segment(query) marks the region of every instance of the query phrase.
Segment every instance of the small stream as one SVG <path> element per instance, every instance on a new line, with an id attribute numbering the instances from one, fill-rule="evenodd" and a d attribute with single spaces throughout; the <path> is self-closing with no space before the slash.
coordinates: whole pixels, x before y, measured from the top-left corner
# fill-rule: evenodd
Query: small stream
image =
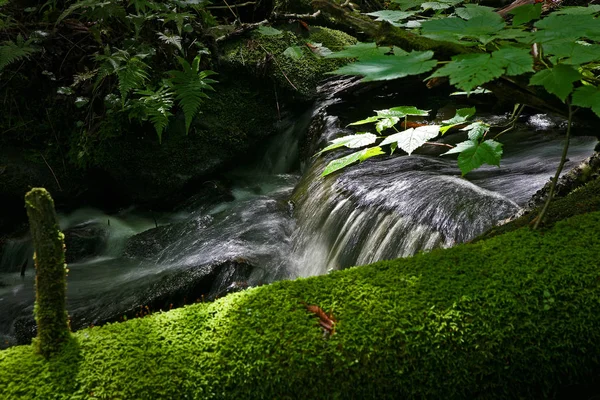
<path id="1" fill-rule="evenodd" d="M 293 121 L 284 121 L 280 134 L 267 145 L 264 155 L 253 165 L 242 166 L 226 175 L 223 180 L 206 182 L 196 195 L 171 213 L 153 214 L 140 212 L 133 208 L 109 215 L 98 210 L 85 208 L 59 216 L 61 229 L 78 240 L 79 257 L 68 264 L 68 308 L 73 329 L 113 320 L 140 312 L 140 306 L 151 304 L 154 309 L 194 302 L 201 293 L 210 299 L 230 291 L 283 279 L 324 274 L 331 270 L 405 256 L 470 240 L 520 209 L 554 172 L 562 149 L 562 122 L 542 115 L 532 115 L 522 129 L 503 137 L 505 154 L 500 167 L 484 167 L 461 179 L 455 160 L 429 155 L 384 157 L 354 166 L 324 180 L 319 176 L 327 160 L 340 154 L 305 160 L 300 169 L 299 146 L 306 131 L 318 128 L 320 145 L 344 132 L 337 117 L 326 113 L 330 106 L 343 104 L 342 96 L 326 84 L 321 101 Z M 34 270 L 31 262 L 32 248 L 28 237 L 7 241 L 0 256 L 0 347 L 26 342 L 33 333 Z M 572 140 L 566 170 L 592 154 L 596 139 L 577 137 Z M 20 275 L 25 263 L 25 276 Z M 350 84 L 342 80 L 339 86 Z"/>

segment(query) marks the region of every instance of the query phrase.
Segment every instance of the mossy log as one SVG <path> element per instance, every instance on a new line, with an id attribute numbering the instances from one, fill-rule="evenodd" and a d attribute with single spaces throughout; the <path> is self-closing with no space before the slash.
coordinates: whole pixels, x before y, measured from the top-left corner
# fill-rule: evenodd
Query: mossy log
<path id="1" fill-rule="evenodd" d="M 36 270 L 36 295 L 35 314 L 38 330 L 37 351 L 48 358 L 61 350 L 62 344 L 69 339 L 69 327 L 66 309 L 66 269 L 64 247 L 64 236 L 59 227 L 53 200 L 49 193 L 44 188 L 34 188 L 25 195 L 25 201 L 35 253 L 34 258 Z"/>

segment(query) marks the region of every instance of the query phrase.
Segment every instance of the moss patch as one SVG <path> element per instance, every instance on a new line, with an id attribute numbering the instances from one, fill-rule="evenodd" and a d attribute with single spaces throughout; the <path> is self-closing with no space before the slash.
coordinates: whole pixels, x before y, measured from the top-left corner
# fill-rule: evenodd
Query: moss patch
<path id="1" fill-rule="evenodd" d="M 347 45 L 355 43 L 356 39 L 342 32 L 322 27 L 311 27 L 310 32 L 306 34 L 300 33 L 296 34 L 290 30 L 282 30 L 282 34 L 274 35 L 263 35 L 256 31 L 251 34 L 250 38 L 243 38 L 232 41 L 224 47 L 224 55 L 222 59 L 225 64 L 234 69 L 246 69 L 258 77 L 270 76 L 278 86 L 296 94 L 302 100 L 314 97 L 318 82 L 327 77 L 327 73 L 346 63 L 346 60 L 334 59 L 327 59 L 313 52 L 306 43 L 313 44 L 319 43 L 332 50 L 338 50 Z M 283 53 L 290 47 L 297 47 L 302 55 L 298 57 L 289 56 Z M 288 26 L 278 27 L 278 29 L 293 29 Z"/>
<path id="2" fill-rule="evenodd" d="M 600 213 L 591 213 L 557 223 L 550 231 L 538 232 L 523 229 L 482 242 L 347 270 L 320 277 L 281 282 L 230 295 L 213 303 L 199 304 L 120 323 L 78 331 L 69 347 L 49 362 L 34 354 L 32 346 L 21 346 L 0 351 L 0 398 L 242 398 L 246 399 L 325 398 L 540 398 L 550 396 L 560 386 L 580 382 L 599 372 L 600 364 L 600 271 L 597 266 L 597 255 L 600 251 Z M 318 305 L 327 311 L 332 310 L 337 322 L 335 335 L 325 337 L 314 314 L 308 313 L 303 303 Z"/>

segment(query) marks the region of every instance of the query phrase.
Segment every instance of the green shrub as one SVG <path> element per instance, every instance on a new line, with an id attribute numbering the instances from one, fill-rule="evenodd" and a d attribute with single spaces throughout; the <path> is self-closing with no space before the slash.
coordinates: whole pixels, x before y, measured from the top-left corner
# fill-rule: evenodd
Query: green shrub
<path id="1" fill-rule="evenodd" d="M 198 304 L 143 318 L 76 332 L 76 342 L 50 363 L 37 356 L 28 345 L 0 351 L 0 398 L 203 398 L 239 399 L 404 398 L 546 398 L 561 386 L 583 382 L 600 371 L 600 272 L 598 268 L 600 212 L 595 212 L 557 223 L 552 229 L 540 232 L 523 229 L 481 242 L 338 272 L 325 276 L 276 283 L 233 294 L 212 303 Z M 314 314 L 307 311 L 305 304 L 318 305 L 337 319 L 334 335 L 325 336 Z"/>

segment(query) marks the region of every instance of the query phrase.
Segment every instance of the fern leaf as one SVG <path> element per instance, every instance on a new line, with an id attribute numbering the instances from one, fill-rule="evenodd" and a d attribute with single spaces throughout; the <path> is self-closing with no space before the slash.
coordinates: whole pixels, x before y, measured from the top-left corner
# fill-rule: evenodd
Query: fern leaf
<path id="1" fill-rule="evenodd" d="M 124 102 L 127 96 L 131 91 L 143 87 L 144 83 L 148 80 L 149 76 L 146 70 L 148 69 L 148 65 L 146 64 L 137 57 L 130 57 L 125 64 L 117 70 L 117 74 L 119 81 L 119 90 L 121 94 L 122 101 Z"/>
<path id="2" fill-rule="evenodd" d="M 183 71 L 170 71 L 171 77 L 170 84 L 175 92 L 178 103 L 182 109 L 185 117 L 186 130 L 186 134 L 189 133 L 189 129 L 194 118 L 198 112 L 203 99 L 209 98 L 205 91 L 210 90 L 214 90 L 210 84 L 217 82 L 211 79 L 205 78 L 216 73 L 212 71 L 199 71 L 200 59 L 198 55 L 193 61 L 191 66 L 185 59 L 178 57 L 180 63 L 182 67 Z"/>
<path id="3" fill-rule="evenodd" d="M 173 104 L 173 94 L 168 88 L 164 86 L 155 91 L 149 90 L 138 90 L 134 92 L 142 97 L 136 100 L 133 112 L 130 115 L 142 120 L 150 120 L 154 127 L 158 136 L 160 142 L 162 142 L 162 134 L 168 125 L 169 119 L 172 115 L 171 111 Z"/>
<path id="4" fill-rule="evenodd" d="M 157 33 L 158 37 L 165 43 L 177 47 L 182 53 L 183 51 L 181 44 L 181 37 L 175 34 L 172 34 L 168 32 L 162 33 L 158 32 L 160 33 Z"/>
<path id="5" fill-rule="evenodd" d="M 0 72 L 8 65 L 12 63 L 20 60 L 24 58 L 27 59 L 34 53 L 39 50 L 31 45 L 31 39 L 26 41 L 23 38 L 20 34 L 16 37 L 16 42 L 12 41 L 8 41 L 4 42 L 2 46 L 0 46 Z"/>

